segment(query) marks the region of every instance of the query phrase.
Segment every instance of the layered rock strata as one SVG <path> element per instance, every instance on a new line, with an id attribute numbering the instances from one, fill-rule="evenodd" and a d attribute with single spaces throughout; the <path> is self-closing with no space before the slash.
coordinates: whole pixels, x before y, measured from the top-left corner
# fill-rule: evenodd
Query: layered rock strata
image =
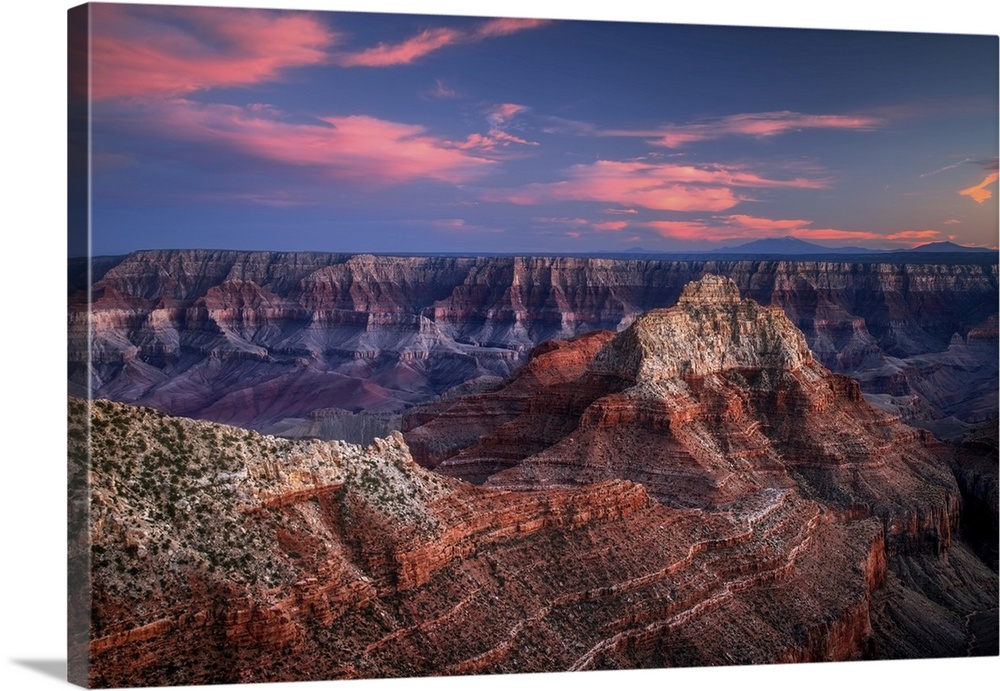
<path id="1" fill-rule="evenodd" d="M 414 411 L 406 436 L 425 468 L 415 462 L 400 433 L 365 448 L 339 442 L 279 439 L 232 427 L 169 417 L 156 411 L 103 401 L 70 403 L 71 476 L 90 479 L 86 538 L 72 543 L 72 563 L 89 563 L 92 582 L 87 657 L 94 686 L 127 686 L 835 660 L 938 654 L 997 653 L 986 634 L 996 622 L 997 578 L 962 543 L 958 530 L 960 495 L 943 446 L 866 404 L 855 382 L 824 370 L 781 310 L 744 300 L 730 280 L 709 276 L 685 288 L 675 308 L 644 314 L 622 333 L 601 332 L 539 347 L 514 380 Z M 476 487 L 448 473 L 483 481 Z"/>
<path id="2" fill-rule="evenodd" d="M 290 430 L 318 409 L 397 413 L 469 380 L 511 374 L 537 344 L 602 329 L 621 330 L 642 312 L 675 304 L 683 285 L 707 273 L 729 275 L 748 298 L 780 307 L 803 334 L 815 357 L 832 371 L 854 375 L 875 403 L 916 420 L 953 417 L 971 423 L 997 415 L 997 262 L 971 259 L 952 264 L 623 259 L 528 257 L 413 257 L 197 250 L 136 252 L 125 257 L 95 259 L 90 288 L 93 302 L 88 313 L 87 275 L 79 262 L 70 265 L 70 391 L 152 406 L 164 411 L 264 430 L 279 424 Z"/>
<path id="3" fill-rule="evenodd" d="M 995 456 L 988 462 L 946 446 L 865 402 L 856 381 L 829 372 L 813 358 L 804 339 L 781 311 L 742 298 L 730 279 L 708 276 L 686 287 L 674 308 L 647 312 L 620 334 L 605 332 L 538 348 L 523 371 L 499 389 L 413 410 L 404 421 L 405 436 L 419 462 L 444 474 L 497 488 L 527 490 L 577 487 L 614 478 L 641 483 L 655 500 L 668 506 L 725 514 L 746 499 L 768 491 L 782 491 L 817 504 L 825 514 L 846 524 L 874 519 L 882 526 L 883 559 L 894 565 L 895 588 L 879 608 L 883 635 L 874 655 L 963 654 L 967 631 L 960 626 L 967 615 L 982 612 L 996 624 L 996 574 L 962 545 L 953 550 L 963 499 L 954 472 L 959 472 L 970 522 L 977 507 L 996 503 Z M 889 632 L 893 619 L 907 619 L 910 630 L 947 628 L 959 632 L 906 647 L 892 642 L 906 636 Z M 940 594 L 957 586 L 966 593 L 957 600 Z M 996 545 L 995 529 L 986 544 Z"/>
<path id="4" fill-rule="evenodd" d="M 101 687 L 615 668 L 639 666 L 848 659 L 861 655 L 870 631 L 870 595 L 886 576 L 881 526 L 870 519 L 846 524 L 820 506 L 784 489 L 745 496 L 725 513 L 667 507 L 651 499 L 643 486 L 618 479 L 577 488 L 522 492 L 479 488 L 426 471 L 412 461 L 400 436 L 378 441 L 368 449 L 337 442 L 280 440 L 216 424 L 171 418 L 151 410 L 99 401 L 89 411 L 92 439 L 89 539 L 71 558 L 90 561 L 93 580 L 88 658 L 91 684 Z M 71 400 L 71 439 L 83 445 L 87 403 Z M 82 446 L 70 466 L 86 467 Z"/>

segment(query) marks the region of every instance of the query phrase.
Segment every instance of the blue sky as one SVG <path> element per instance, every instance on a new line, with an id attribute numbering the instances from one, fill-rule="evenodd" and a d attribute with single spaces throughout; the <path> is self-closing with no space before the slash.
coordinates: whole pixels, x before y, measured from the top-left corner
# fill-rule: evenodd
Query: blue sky
<path id="1" fill-rule="evenodd" d="M 994 247 L 997 243 L 997 38 L 969 36 L 404 15 L 99 5 L 92 14 L 93 253 L 111 254 L 156 247 L 399 252 L 615 252 L 635 247 L 666 251 L 699 250 L 788 235 L 830 246 L 907 247 L 939 240 Z"/>

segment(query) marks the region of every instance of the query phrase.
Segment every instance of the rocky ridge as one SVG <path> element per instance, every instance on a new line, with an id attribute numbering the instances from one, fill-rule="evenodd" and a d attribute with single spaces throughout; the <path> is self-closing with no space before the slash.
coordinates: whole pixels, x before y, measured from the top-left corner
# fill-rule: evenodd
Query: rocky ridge
<path id="1" fill-rule="evenodd" d="M 615 480 L 575 489 L 519 492 L 478 488 L 425 471 L 411 460 L 399 435 L 365 448 L 334 442 L 280 440 L 215 424 L 168 417 L 151 410 L 99 401 L 88 407 L 93 431 L 89 539 L 70 558 L 92 560 L 90 640 L 84 652 L 92 685 L 100 687 L 613 668 L 655 664 L 695 664 L 847 659 L 860 655 L 870 630 L 868 603 L 885 570 L 879 525 L 861 520 L 845 528 L 810 503 L 781 491 L 764 492 L 724 515 L 668 508 L 652 500 L 641 485 Z M 827 588 L 805 588 L 796 576 L 832 562 L 851 577 Z M 80 444 L 88 404 L 70 400 L 71 440 Z M 770 633 L 748 641 L 744 625 Z M 79 447 L 70 467 L 85 460 Z"/>
<path id="2" fill-rule="evenodd" d="M 505 387 L 444 404 L 414 409 L 404 421 L 405 436 L 418 461 L 440 472 L 497 488 L 528 490 L 574 487 L 615 478 L 641 483 L 659 503 L 721 513 L 760 493 L 778 490 L 815 502 L 840 520 L 877 519 L 882 525 L 886 558 L 897 582 L 896 599 L 882 606 L 913 627 L 937 626 L 964 642 L 962 615 L 943 622 L 937 615 L 953 607 L 967 615 L 978 609 L 950 601 L 944 609 L 923 591 L 941 592 L 961 582 L 996 620 L 995 574 L 963 543 L 956 542 L 963 493 L 968 506 L 989 514 L 987 495 L 995 498 L 995 459 L 972 461 L 969 452 L 957 452 L 866 403 L 855 381 L 829 372 L 811 356 L 801 335 L 781 311 L 742 299 L 730 279 L 708 276 L 686 289 L 675 307 L 646 313 L 620 334 L 598 333 L 541 349 Z M 898 643 L 914 632 L 900 633 L 885 614 L 877 648 L 883 656 L 921 649 L 923 655 L 960 654 L 964 648 L 935 639 L 913 648 Z M 997 539 L 994 532 L 973 545 L 980 554 Z M 957 577 L 940 563 L 962 563 Z M 918 592 L 923 605 L 911 605 Z"/>
<path id="3" fill-rule="evenodd" d="M 99 397 L 151 406 L 167 412 L 259 429 L 316 429 L 303 421 L 315 410 L 328 408 L 397 414 L 467 381 L 512 374 L 537 344 L 600 330 L 622 330 L 643 312 L 674 305 L 684 285 L 708 273 L 732 277 L 744 295 L 761 304 L 780 307 L 804 336 L 815 357 L 828 369 L 856 377 L 871 400 L 910 419 L 976 423 L 997 415 L 997 264 L 981 258 L 952 264 L 820 262 L 816 261 L 607 259 L 564 257 L 421 257 L 191 250 L 137 252 L 125 257 L 105 258 L 94 264 L 91 310 L 87 312 L 86 273 L 70 264 L 70 390 L 79 396 L 89 388 Z"/>

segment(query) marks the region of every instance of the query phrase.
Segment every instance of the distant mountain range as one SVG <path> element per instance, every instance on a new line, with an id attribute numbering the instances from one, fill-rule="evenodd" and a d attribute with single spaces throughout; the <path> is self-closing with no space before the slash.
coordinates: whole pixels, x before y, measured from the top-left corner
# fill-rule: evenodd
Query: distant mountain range
<path id="1" fill-rule="evenodd" d="M 963 246 L 947 241 L 936 242 L 918 246 L 906 251 L 913 252 L 935 252 L 939 253 L 950 252 L 989 252 L 996 253 L 996 251 L 988 248 Z"/>
<path id="2" fill-rule="evenodd" d="M 839 247 L 833 248 L 809 242 L 790 236 L 780 238 L 766 238 L 731 247 L 726 247 L 711 251 L 715 253 L 738 254 L 774 254 L 789 255 L 838 253 L 837 254 L 879 253 L 885 251 L 861 247 Z"/>
<path id="3" fill-rule="evenodd" d="M 840 247 L 828 247 L 789 236 L 781 238 L 768 238 L 756 240 L 740 245 L 712 250 L 711 253 L 758 255 L 803 255 L 826 254 L 875 254 L 905 252 L 935 253 L 972 252 L 996 252 L 986 248 L 962 246 L 948 241 L 928 243 L 911 249 L 901 250 L 892 250 L 874 249 L 856 246 Z"/>

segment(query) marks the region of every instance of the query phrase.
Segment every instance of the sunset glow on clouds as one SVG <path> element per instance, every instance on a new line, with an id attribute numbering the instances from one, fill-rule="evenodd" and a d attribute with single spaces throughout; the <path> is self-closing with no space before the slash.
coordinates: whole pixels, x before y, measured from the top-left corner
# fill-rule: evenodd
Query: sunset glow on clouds
<path id="1" fill-rule="evenodd" d="M 800 178 L 789 180 L 772 179 L 745 169 L 713 164 L 702 166 L 651 163 L 639 161 L 602 161 L 591 164 L 581 164 L 564 171 L 564 179 L 556 182 L 531 184 L 519 189 L 489 193 L 484 196 L 486 200 L 525 205 L 543 204 L 552 201 L 581 201 L 610 202 L 662 211 L 721 211 L 731 209 L 745 199 L 739 188 L 787 188 L 818 189 L 826 186 L 823 181 Z"/>
<path id="2" fill-rule="evenodd" d="M 353 53 L 344 53 L 334 57 L 336 63 L 346 67 L 384 67 L 398 65 L 405 65 L 447 46 L 507 35 L 527 29 L 543 26 L 545 22 L 541 20 L 525 19 L 496 19 L 484 23 L 470 31 L 461 31 L 445 28 L 427 29 L 414 36 L 396 44 L 382 44 Z"/>
<path id="3" fill-rule="evenodd" d="M 671 148 L 679 148 L 693 143 L 733 136 L 744 136 L 756 138 L 765 138 L 804 129 L 867 130 L 879 125 L 881 120 L 872 117 L 837 115 L 815 115 L 784 111 L 778 112 L 746 113 L 705 120 L 684 125 L 666 126 L 651 130 L 609 130 L 602 133 L 611 136 L 630 136 L 647 138 L 649 144 Z"/>
<path id="4" fill-rule="evenodd" d="M 245 9 L 236 18 L 230 10 L 219 8 L 177 8 L 155 7 L 143 12 L 131 7 L 106 4 L 92 5 L 92 97 L 97 100 L 141 96 L 175 96 L 216 87 L 245 86 L 278 79 L 289 69 L 323 63 L 326 59 L 326 50 L 336 41 L 336 34 L 313 15 L 304 13 L 277 13 Z"/>
<path id="5" fill-rule="evenodd" d="M 764 238 L 777 238 L 790 236 L 805 241 L 861 241 L 880 240 L 903 241 L 932 241 L 941 239 L 942 233 L 935 230 L 906 230 L 886 235 L 868 230 L 847 230 L 828 228 L 811 228 L 811 221 L 793 220 L 779 220 L 732 215 L 716 217 L 708 220 L 680 221 L 651 221 L 638 224 L 652 229 L 663 237 L 684 240 L 707 240 L 715 242 L 736 241 L 748 241 Z"/>
<path id="6" fill-rule="evenodd" d="M 709 27 L 639 24 L 118 5 L 91 6 L 93 179 L 96 252 L 113 253 L 163 245 L 352 251 L 621 251 L 637 244 L 651 250 L 682 251 L 788 235 L 809 241 L 897 248 L 948 238 L 962 244 L 997 245 L 995 83 L 995 41 L 932 35 L 851 34 L 851 60 L 844 60 L 844 38 L 835 32 L 808 34 L 809 51 L 801 51 L 804 33 L 731 29 L 732 47 Z M 970 187 L 970 167 L 985 177 Z"/>
<path id="7" fill-rule="evenodd" d="M 318 118 L 314 124 L 282 122 L 269 107 L 242 107 L 212 104 L 204 105 L 182 100 L 172 100 L 143 111 L 144 126 L 157 131 L 169 131 L 174 138 L 230 149 L 234 152 L 285 165 L 314 167 L 323 175 L 331 178 L 364 180 L 376 185 L 395 184 L 416 179 L 429 179 L 455 183 L 465 182 L 482 175 L 493 162 L 450 146 L 446 142 L 428 135 L 422 126 L 387 121 L 363 115 L 340 117 L 327 116 Z"/>
<path id="8" fill-rule="evenodd" d="M 959 191 L 959 195 L 968 196 L 978 203 L 981 204 L 993 196 L 992 192 L 985 188 L 996 183 L 1000 174 L 993 172 L 985 177 L 980 183 L 971 187 Z"/>

